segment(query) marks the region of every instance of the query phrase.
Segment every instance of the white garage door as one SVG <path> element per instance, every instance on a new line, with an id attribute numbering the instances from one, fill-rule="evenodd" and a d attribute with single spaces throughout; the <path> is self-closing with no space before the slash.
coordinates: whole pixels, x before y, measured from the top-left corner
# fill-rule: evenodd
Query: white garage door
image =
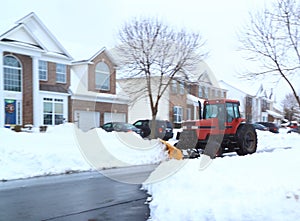
<path id="1" fill-rule="evenodd" d="M 104 113 L 104 123 L 111 122 L 126 122 L 126 114 L 124 113 Z"/>
<path id="2" fill-rule="evenodd" d="M 74 114 L 75 123 L 76 123 L 78 127 L 84 131 L 87 131 L 93 128 L 99 128 L 100 124 L 100 112 L 84 111 L 75 111 Z"/>

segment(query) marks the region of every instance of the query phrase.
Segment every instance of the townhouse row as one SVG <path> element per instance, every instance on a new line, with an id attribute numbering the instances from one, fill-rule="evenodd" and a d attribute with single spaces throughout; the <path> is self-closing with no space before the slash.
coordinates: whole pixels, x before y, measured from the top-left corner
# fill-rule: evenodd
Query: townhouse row
<path id="1" fill-rule="evenodd" d="M 79 61 L 75 61 L 67 51 L 41 21 L 35 13 L 30 13 L 16 22 L 15 26 L 0 35 L 0 128 L 9 125 L 20 125 L 31 124 L 37 127 L 43 125 L 53 126 L 66 122 L 74 122 L 80 129 L 87 130 L 99 126 L 109 121 L 126 121 L 132 123 L 136 120 L 151 117 L 149 103 L 146 96 L 139 99 L 134 98 L 130 92 L 132 87 L 143 86 L 140 79 L 117 79 L 117 72 L 118 65 L 111 53 L 104 47 L 88 59 Z M 188 82 L 180 82 L 175 79 L 165 93 L 159 107 L 157 118 L 171 121 L 175 126 L 179 126 L 183 120 L 190 120 L 198 118 L 199 107 L 198 102 L 208 98 L 226 98 L 228 90 L 220 88 L 219 84 L 211 70 L 205 63 L 201 62 L 194 75 L 194 79 Z"/>

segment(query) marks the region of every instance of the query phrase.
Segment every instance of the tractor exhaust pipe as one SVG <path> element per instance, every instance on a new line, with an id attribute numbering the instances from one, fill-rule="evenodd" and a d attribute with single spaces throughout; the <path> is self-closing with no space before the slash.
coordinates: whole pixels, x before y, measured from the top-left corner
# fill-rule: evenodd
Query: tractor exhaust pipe
<path id="1" fill-rule="evenodd" d="M 199 111 L 199 119 L 202 119 L 202 111 L 201 113 L 202 107 L 201 103 L 198 99 Z"/>

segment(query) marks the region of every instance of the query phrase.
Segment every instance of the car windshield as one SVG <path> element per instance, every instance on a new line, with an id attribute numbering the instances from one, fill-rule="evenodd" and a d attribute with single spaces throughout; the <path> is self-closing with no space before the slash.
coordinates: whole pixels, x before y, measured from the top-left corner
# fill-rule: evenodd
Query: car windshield
<path id="1" fill-rule="evenodd" d="M 124 128 L 132 130 L 135 129 L 135 126 L 134 126 L 130 124 L 124 124 L 124 126 L 123 124 Z"/>
<path id="2" fill-rule="evenodd" d="M 143 124 L 143 122 L 142 121 L 138 121 L 136 122 L 132 125 L 138 126 L 142 126 Z"/>

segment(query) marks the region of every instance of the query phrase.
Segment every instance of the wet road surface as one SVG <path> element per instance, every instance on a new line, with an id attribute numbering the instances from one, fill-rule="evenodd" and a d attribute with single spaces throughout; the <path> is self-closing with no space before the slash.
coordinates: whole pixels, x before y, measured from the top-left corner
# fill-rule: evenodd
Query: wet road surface
<path id="1" fill-rule="evenodd" d="M 149 217 L 149 209 L 147 204 L 145 204 L 147 196 L 145 192 L 140 189 L 142 183 L 154 169 L 154 165 L 123 168 L 106 170 L 104 175 L 98 172 L 88 172 L 65 175 L 43 177 L 3 182 L 0 183 L 0 220 L 11 221 L 25 220 L 28 221 L 32 220 L 75 221 L 98 221 L 103 220 L 107 221 L 114 220 L 122 221 L 125 220 L 138 221 L 147 220 Z"/>

